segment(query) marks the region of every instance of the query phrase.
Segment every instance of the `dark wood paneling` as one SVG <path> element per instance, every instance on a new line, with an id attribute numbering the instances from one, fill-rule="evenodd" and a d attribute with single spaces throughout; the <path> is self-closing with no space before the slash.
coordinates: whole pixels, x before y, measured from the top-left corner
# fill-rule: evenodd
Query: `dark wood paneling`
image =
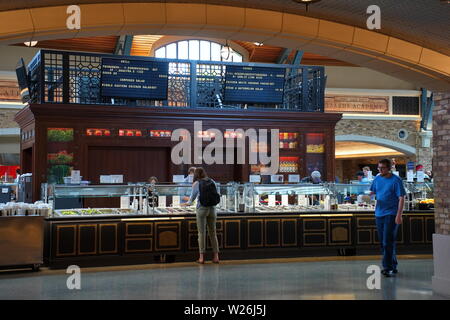
<path id="1" fill-rule="evenodd" d="M 327 237 L 326 233 L 311 233 L 307 234 L 304 234 L 303 241 L 303 245 L 307 247 L 308 246 L 326 246 L 327 242 L 326 241 L 326 237 Z"/>
<path id="2" fill-rule="evenodd" d="M 143 237 L 148 237 L 153 235 L 153 223 L 149 222 L 144 222 L 142 223 L 126 223 L 126 237 L 138 236 Z"/>
<path id="3" fill-rule="evenodd" d="M 155 222 L 155 251 L 176 251 L 181 250 L 181 222 Z"/>
<path id="4" fill-rule="evenodd" d="M 247 245 L 249 248 L 258 247 L 263 247 L 264 243 L 263 234 L 263 219 L 253 220 L 253 219 L 247 221 L 247 239 L 248 237 Z"/>
<path id="5" fill-rule="evenodd" d="M 225 241 L 224 248 L 240 248 L 241 246 L 241 221 L 239 220 L 224 220 L 225 234 Z"/>
<path id="6" fill-rule="evenodd" d="M 55 225 L 56 241 L 56 251 L 55 255 L 58 257 L 65 256 L 75 256 L 76 254 L 77 225 Z"/>
<path id="7" fill-rule="evenodd" d="M 352 241 L 351 234 L 351 218 L 345 219 L 333 219 L 329 218 L 328 223 L 329 245 L 351 245 Z"/>
<path id="8" fill-rule="evenodd" d="M 372 229 L 358 229 L 357 232 L 357 245 L 373 244 L 372 231 Z"/>
<path id="9" fill-rule="evenodd" d="M 434 232 L 435 234 L 435 226 L 434 217 L 425 217 L 425 225 L 426 237 L 425 242 L 430 243 L 432 243 L 432 237 Z"/>
<path id="10" fill-rule="evenodd" d="M 282 227 L 282 246 L 285 247 L 297 246 L 297 219 L 281 219 Z"/>
<path id="11" fill-rule="evenodd" d="M 287 112 L 282 113 L 256 110 L 215 110 L 139 107 L 123 106 L 119 107 L 95 105 L 33 104 L 18 113 L 15 119 L 23 129 L 31 124 L 35 125 L 36 141 L 33 151 L 33 198 L 38 201 L 41 183 L 46 182 L 47 152 L 46 132 L 48 127 L 63 127 L 74 128 L 74 169 L 80 170 L 84 179 L 97 183 L 101 174 L 124 174 L 124 182 L 146 181 L 149 176 L 156 175 L 160 181 L 170 181 L 173 174 L 186 174 L 187 166 L 174 166 L 170 160 L 170 149 L 176 143 L 167 138 L 153 138 L 148 136 L 148 130 L 161 128 L 167 130 L 185 128 L 193 134 L 193 120 L 202 120 L 204 129 L 214 127 L 223 132 L 227 129 L 278 129 L 299 133 L 299 138 L 308 132 L 322 132 L 326 134 L 325 149 L 326 170 L 323 175 L 330 179 L 334 171 L 334 128 L 337 121 L 342 117 L 338 114 Z M 210 172 L 210 176 L 221 182 L 236 181 L 248 182 L 249 165 L 210 166 L 204 165 Z M 102 201 L 87 200 L 84 206 L 99 207 L 109 207 L 118 206 L 118 200 L 112 198 Z M 103 128 L 111 130 L 111 136 L 107 137 L 85 136 L 86 128 Z M 147 136 L 139 137 L 120 137 L 116 135 L 120 128 L 141 130 Z M 304 144 L 300 144 L 296 156 L 300 157 L 300 170 L 306 169 Z"/>
<path id="12" fill-rule="evenodd" d="M 134 238 L 132 239 L 126 239 L 125 242 L 125 252 L 128 253 L 149 252 L 153 251 L 152 249 L 152 245 L 153 239 L 149 238 Z"/>
<path id="13" fill-rule="evenodd" d="M 89 169 L 87 178 L 93 183 L 99 183 L 99 175 L 123 174 L 124 182 L 129 181 L 147 181 L 149 176 L 156 176 L 160 182 L 169 181 L 169 174 L 168 170 L 170 161 L 170 148 L 164 148 L 120 147 L 114 146 L 93 146 L 88 148 L 88 163 Z"/>
<path id="14" fill-rule="evenodd" d="M 317 231 L 325 231 L 326 229 L 326 219 L 304 219 L 303 222 L 303 230 L 304 232 Z"/>
<path id="15" fill-rule="evenodd" d="M 410 217 L 409 219 L 410 231 L 410 242 L 413 243 L 424 243 L 425 241 L 425 235 L 424 218 L 422 217 Z"/>
<path id="16" fill-rule="evenodd" d="M 89 255 L 97 253 L 97 226 L 98 225 L 94 224 L 84 225 L 78 225 L 78 255 Z"/>
<path id="17" fill-rule="evenodd" d="M 272 247 L 281 246 L 281 237 L 280 232 L 281 230 L 280 219 L 267 219 L 263 222 L 265 222 L 265 246 L 268 247 Z"/>
<path id="18" fill-rule="evenodd" d="M 99 254 L 111 254 L 118 253 L 118 223 L 112 224 L 99 224 L 99 232 L 100 236 L 99 241 Z"/>

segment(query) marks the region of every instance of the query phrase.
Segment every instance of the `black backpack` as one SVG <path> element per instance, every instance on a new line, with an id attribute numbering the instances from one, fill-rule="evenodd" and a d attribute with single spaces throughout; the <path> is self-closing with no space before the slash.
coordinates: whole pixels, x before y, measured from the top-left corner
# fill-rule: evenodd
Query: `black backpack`
<path id="1" fill-rule="evenodd" d="M 203 179 L 199 180 L 199 200 L 201 205 L 205 207 L 208 207 L 215 206 L 220 203 L 220 196 L 217 191 L 216 186 L 213 180 L 212 180 L 208 178 L 207 179 Z"/>

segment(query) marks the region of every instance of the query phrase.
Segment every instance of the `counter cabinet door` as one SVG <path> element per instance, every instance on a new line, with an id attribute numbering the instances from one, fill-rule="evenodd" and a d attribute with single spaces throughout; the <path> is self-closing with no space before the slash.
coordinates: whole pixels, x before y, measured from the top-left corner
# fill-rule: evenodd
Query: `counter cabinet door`
<path id="1" fill-rule="evenodd" d="M 53 240 L 54 242 L 54 256 L 58 258 L 58 257 L 77 256 L 77 224 L 53 224 L 53 234 L 55 235 Z"/>
<path id="2" fill-rule="evenodd" d="M 118 254 L 118 243 L 119 231 L 118 233 L 119 223 L 100 223 L 99 226 L 99 243 L 98 248 L 99 246 L 98 254 Z"/>

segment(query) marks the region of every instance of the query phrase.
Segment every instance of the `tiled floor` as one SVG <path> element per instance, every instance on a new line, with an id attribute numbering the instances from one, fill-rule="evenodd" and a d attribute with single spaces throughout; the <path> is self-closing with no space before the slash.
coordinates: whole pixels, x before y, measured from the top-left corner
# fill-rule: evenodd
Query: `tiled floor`
<path id="1" fill-rule="evenodd" d="M 380 289 L 368 289 L 367 284 L 370 275 L 366 272 L 369 265 L 379 265 L 378 257 L 342 257 L 332 260 L 328 258 L 283 259 L 234 261 L 222 261 L 219 266 L 208 262 L 203 266 L 192 263 L 158 264 L 120 267 L 90 268 L 81 269 L 81 290 L 69 290 L 66 283 L 69 276 L 64 270 L 54 270 L 42 269 L 39 273 L 14 271 L 0 272 L 0 299 L 169 299 L 187 299 L 191 300 L 204 299 L 234 300 L 247 299 L 286 299 L 290 300 L 311 299 L 449 299 L 433 294 L 431 287 L 431 279 L 433 275 L 433 260 L 429 257 L 399 257 L 399 274 L 391 279 L 381 276 Z"/>

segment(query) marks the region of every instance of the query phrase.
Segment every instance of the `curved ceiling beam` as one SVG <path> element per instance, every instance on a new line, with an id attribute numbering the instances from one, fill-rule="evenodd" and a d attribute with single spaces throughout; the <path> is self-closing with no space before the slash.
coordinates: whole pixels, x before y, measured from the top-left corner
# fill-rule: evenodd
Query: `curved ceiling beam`
<path id="1" fill-rule="evenodd" d="M 361 142 L 368 143 L 385 147 L 398 151 L 407 155 L 415 155 L 417 150 L 413 147 L 405 144 L 390 140 L 382 138 L 370 136 L 356 135 L 338 135 L 335 137 L 335 141 L 344 141 Z"/>
<path id="2" fill-rule="evenodd" d="M 106 35 L 137 34 L 158 34 L 211 37 L 247 41 L 256 41 L 271 45 L 312 52 L 328 56 L 357 65 L 373 69 L 436 91 L 450 91 L 450 57 L 432 50 L 409 42 L 368 30 L 320 19 L 274 11 L 205 4 L 167 3 L 103 3 L 81 5 L 81 30 L 68 30 L 66 26 L 67 6 L 47 7 L 0 12 L 0 44 L 10 44 L 24 41 Z"/>

